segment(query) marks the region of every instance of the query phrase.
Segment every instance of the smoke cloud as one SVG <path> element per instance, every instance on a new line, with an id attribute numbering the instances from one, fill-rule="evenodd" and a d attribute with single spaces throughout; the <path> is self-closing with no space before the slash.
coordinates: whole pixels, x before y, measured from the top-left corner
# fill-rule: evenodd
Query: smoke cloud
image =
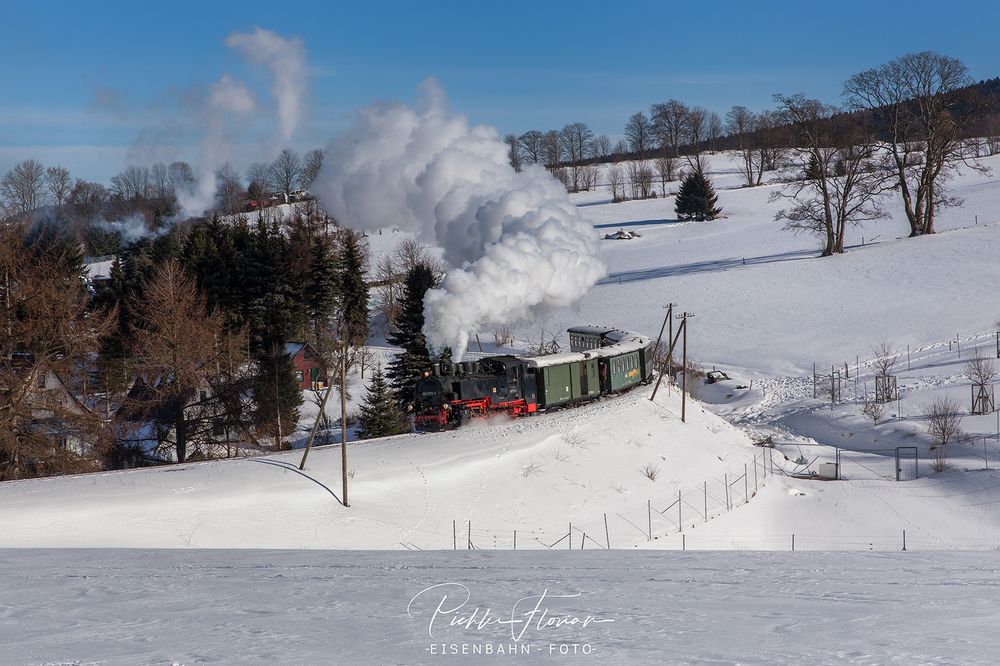
<path id="1" fill-rule="evenodd" d="M 271 72 L 273 79 L 272 92 L 276 100 L 279 120 L 279 132 L 276 138 L 278 150 L 284 147 L 304 118 L 305 112 L 305 98 L 307 87 L 307 62 L 305 50 L 301 40 L 297 38 L 285 38 L 271 31 L 257 27 L 252 33 L 232 33 L 225 41 L 226 45 L 237 50 L 248 60 L 264 66 Z"/>
<path id="2" fill-rule="evenodd" d="M 102 218 L 93 221 L 92 223 L 99 228 L 109 232 L 117 232 L 121 235 L 122 241 L 127 245 L 148 237 L 155 237 L 161 235 L 166 230 L 170 223 L 169 221 L 160 232 L 154 232 L 148 229 L 144 220 L 141 215 L 133 215 L 120 220 L 112 221 Z"/>
<path id="3" fill-rule="evenodd" d="M 330 143 L 326 163 L 314 187 L 327 211 L 348 227 L 373 230 L 390 224 L 402 227 L 443 248 L 445 260 L 453 267 L 439 288 L 429 291 L 425 300 L 425 334 L 432 347 L 451 346 L 456 359 L 463 357 L 471 335 L 483 328 L 529 320 L 578 301 L 606 272 L 593 228 L 580 217 L 562 185 L 541 167 L 531 166 L 518 174 L 508 163 L 505 145 L 492 127 L 471 126 L 464 117 L 449 110 L 442 90 L 433 80 L 423 83 L 421 100 L 413 108 L 402 104 L 380 104 L 361 110 L 353 128 Z"/>
<path id="4" fill-rule="evenodd" d="M 212 205 L 217 183 L 217 172 L 231 157 L 231 143 L 225 132 L 227 114 L 246 115 L 254 110 L 254 100 L 249 90 L 241 83 L 224 74 L 211 88 L 204 102 L 204 114 L 205 132 L 201 140 L 199 157 L 195 169 L 195 182 L 190 190 L 177 192 L 178 200 L 185 214 L 190 215 L 199 215 Z"/>
<path id="5" fill-rule="evenodd" d="M 271 89 L 277 108 L 278 123 L 271 141 L 271 150 L 274 154 L 285 147 L 305 117 L 308 66 L 305 49 L 300 39 L 283 37 L 274 32 L 259 27 L 250 33 L 233 33 L 224 41 L 227 46 L 236 50 L 248 61 L 265 67 L 273 77 Z M 196 184 L 187 192 L 177 193 L 185 216 L 200 215 L 212 205 L 217 183 L 217 171 L 231 159 L 231 132 L 240 130 L 240 125 L 229 122 L 234 117 L 245 117 L 257 109 L 253 97 L 244 84 L 225 74 L 210 89 L 204 99 L 202 109 L 204 132 L 199 148 L 199 155 L 195 168 Z"/>

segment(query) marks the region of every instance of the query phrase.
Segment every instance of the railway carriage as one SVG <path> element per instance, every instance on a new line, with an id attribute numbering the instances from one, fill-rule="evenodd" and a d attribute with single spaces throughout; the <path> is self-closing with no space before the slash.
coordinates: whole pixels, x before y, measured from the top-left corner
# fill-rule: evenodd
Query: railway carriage
<path id="1" fill-rule="evenodd" d="M 626 390 L 649 380 L 652 373 L 650 338 L 636 333 L 610 328 L 583 326 L 569 329 L 570 352 L 527 358 L 506 355 L 453 364 L 435 364 L 417 384 L 414 403 L 414 425 L 419 430 L 439 430 L 463 425 L 475 416 L 503 413 L 518 416 L 564 407 Z"/>

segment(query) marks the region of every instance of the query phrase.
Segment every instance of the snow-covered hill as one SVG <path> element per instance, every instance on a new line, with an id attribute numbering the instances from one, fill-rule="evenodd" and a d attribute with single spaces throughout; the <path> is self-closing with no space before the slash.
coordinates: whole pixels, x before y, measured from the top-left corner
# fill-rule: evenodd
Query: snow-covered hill
<path id="1" fill-rule="evenodd" d="M 3 484 L 0 488 L 0 538 L 5 546 L 363 548 L 451 548 L 455 547 L 512 548 L 516 529 L 519 548 L 569 547 L 569 523 L 575 548 L 649 546 L 649 500 L 654 511 L 665 510 L 681 491 L 688 493 L 680 519 L 703 523 L 703 483 L 712 484 L 709 518 L 725 511 L 723 478 L 735 478 L 757 460 L 759 486 L 764 482 L 763 456 L 744 433 L 707 411 L 689 405 L 687 425 L 677 418 L 678 393 L 659 392 L 655 403 L 648 400 L 651 388 L 642 388 L 621 397 L 570 410 L 509 422 L 485 424 L 456 432 L 402 436 L 350 445 L 350 509 L 341 506 L 340 447 L 322 447 L 311 453 L 305 473 L 296 469 L 301 453 Z M 651 536 L 659 538 L 677 530 L 676 509 L 656 519 Z M 743 503 L 744 485 L 741 481 L 737 493 Z M 655 481 L 643 471 L 654 469 Z"/>
<path id="2" fill-rule="evenodd" d="M 687 424 L 680 423 L 677 389 L 649 401 L 649 388 L 573 410 L 435 435 L 414 435 L 353 444 L 350 449 L 351 508 L 340 506 L 340 448 L 327 446 L 312 453 L 306 472 L 297 472 L 298 453 L 163 468 L 11 483 L 0 485 L 0 546 L 270 547 L 427 549 L 494 548 L 522 548 L 786 548 L 795 533 L 797 549 L 830 548 L 898 549 L 905 529 L 910 548 L 990 548 L 1000 544 L 1000 490 L 1000 424 L 993 415 L 962 418 L 968 439 L 948 445 L 946 471 L 933 470 L 923 414 L 932 398 L 949 394 L 967 409 L 968 391 L 961 367 L 973 348 L 986 356 L 995 352 L 993 323 L 1000 312 L 996 259 L 1000 254 L 1000 184 L 994 176 L 963 172 L 949 184 L 966 205 L 943 212 L 937 236 L 908 240 L 899 207 L 889 198 L 891 218 L 852 230 L 846 256 L 817 259 L 814 239 L 785 232 L 773 218 L 781 203 L 769 200 L 778 184 L 742 189 L 731 157 L 716 154 L 709 163 L 725 218 L 710 222 L 677 223 L 671 197 L 612 204 L 606 190 L 572 195 L 600 236 L 621 228 L 640 232 L 638 239 L 601 241 L 611 273 L 577 305 L 517 328 L 520 342 L 582 323 L 609 324 L 656 335 L 668 301 L 695 315 L 689 333 L 689 358 L 727 370 L 733 380 L 699 388 L 705 404 L 689 403 Z M 895 342 L 901 397 L 875 425 L 859 412 L 864 394 L 873 391 L 872 346 L 885 338 Z M 836 460 L 839 448 L 845 481 L 827 482 L 787 477 Z M 813 363 L 821 375 L 835 368 L 843 378 L 838 402 L 813 392 Z M 917 447 L 916 479 L 897 483 L 895 448 Z M 370 236 L 374 253 L 390 252 L 400 233 Z M 775 450 L 753 447 L 743 427 L 773 438 Z"/>

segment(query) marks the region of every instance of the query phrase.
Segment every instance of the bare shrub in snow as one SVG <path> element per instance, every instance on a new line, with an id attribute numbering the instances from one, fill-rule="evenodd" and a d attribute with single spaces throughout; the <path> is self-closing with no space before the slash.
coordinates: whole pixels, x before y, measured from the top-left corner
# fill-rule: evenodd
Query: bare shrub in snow
<path id="1" fill-rule="evenodd" d="M 644 476 L 650 480 L 655 482 L 658 476 L 659 472 L 659 468 L 655 465 L 651 463 L 647 463 L 641 470 Z"/>
<path id="2" fill-rule="evenodd" d="M 607 170 L 608 180 L 612 195 L 612 202 L 617 203 L 625 200 L 625 194 L 623 180 L 623 173 L 621 167 L 616 164 L 611 164 Z"/>
<path id="3" fill-rule="evenodd" d="M 539 356 L 559 353 L 561 349 L 555 334 L 549 334 L 542 328 L 539 338 L 535 340 L 529 340 L 525 351 L 528 357 Z"/>
<path id="4" fill-rule="evenodd" d="M 579 181 L 580 189 L 584 191 L 588 191 L 592 189 L 596 186 L 599 169 L 598 169 L 597 165 L 584 165 L 579 168 Z"/>
<path id="5" fill-rule="evenodd" d="M 933 402 L 926 413 L 928 421 L 927 426 L 927 431 L 934 443 L 933 448 L 941 447 L 961 437 L 962 433 L 960 426 L 961 418 L 957 404 L 951 397 L 940 397 Z"/>
<path id="6" fill-rule="evenodd" d="M 870 398 L 866 396 L 862 409 L 862 414 L 873 420 L 873 424 L 877 425 L 885 410 L 886 403 L 877 400 L 873 397 Z"/>
<path id="7" fill-rule="evenodd" d="M 524 466 L 522 470 L 522 476 L 525 478 L 529 477 L 531 474 L 541 471 L 542 463 L 536 463 L 532 458 L 528 465 Z"/>
<path id="8" fill-rule="evenodd" d="M 686 377 L 682 376 L 678 381 L 678 385 L 683 381 L 684 390 L 692 399 L 698 399 L 701 379 L 706 375 L 700 366 L 690 358 L 687 361 L 687 365 L 686 369 L 680 369 L 679 364 L 675 368 L 675 373 L 679 369 L 686 374 Z"/>
<path id="9" fill-rule="evenodd" d="M 513 344 L 514 340 L 514 332 L 508 325 L 504 324 L 494 330 L 494 341 L 497 347 L 507 347 Z"/>

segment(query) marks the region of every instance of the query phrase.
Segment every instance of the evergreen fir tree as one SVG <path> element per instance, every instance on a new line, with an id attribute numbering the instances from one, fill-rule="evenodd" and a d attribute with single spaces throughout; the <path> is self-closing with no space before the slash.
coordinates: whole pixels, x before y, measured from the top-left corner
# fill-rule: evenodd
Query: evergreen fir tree
<path id="1" fill-rule="evenodd" d="M 393 397 L 392 392 L 379 365 L 374 372 L 367 390 L 366 398 L 360 408 L 359 419 L 360 423 L 359 436 L 364 439 L 377 437 L 381 437 L 408 432 L 409 428 Z"/>
<path id="2" fill-rule="evenodd" d="M 290 434 L 294 432 L 299 416 L 299 408 L 302 403 L 302 395 L 295 380 L 295 370 L 290 356 L 281 348 L 276 346 L 271 354 L 259 354 L 252 382 L 255 407 L 254 423 L 259 432 L 276 437 L 278 433 L 279 414 L 280 420 L 282 441 L 286 442 Z"/>
<path id="3" fill-rule="evenodd" d="M 341 335 L 349 345 L 356 346 L 363 345 L 368 338 L 368 288 L 364 278 L 365 272 L 363 255 L 358 234 L 350 230 L 346 230 L 341 234 L 342 244 L 339 258 L 338 277 L 342 315 L 342 328 Z"/>
<path id="4" fill-rule="evenodd" d="M 306 222 L 300 213 L 287 226 L 288 230 L 284 260 L 286 267 L 288 301 L 290 321 L 289 332 L 293 339 L 304 340 L 310 331 L 311 318 L 309 314 L 308 300 L 308 276 L 302 280 L 303 274 L 310 270 L 315 236 L 315 232 Z"/>
<path id="5" fill-rule="evenodd" d="M 818 161 L 815 155 L 811 154 L 807 165 L 804 174 L 806 180 L 816 180 L 820 179 L 822 172 Z"/>
<path id="6" fill-rule="evenodd" d="M 309 271 L 305 283 L 305 305 L 316 339 L 322 338 L 322 332 L 334 314 L 337 305 L 339 290 L 339 279 L 337 262 L 326 236 L 317 236 L 312 243 Z"/>
<path id="7" fill-rule="evenodd" d="M 252 235 L 247 260 L 247 269 L 243 295 L 251 337 L 252 350 L 256 353 L 271 353 L 272 349 L 281 348 L 289 338 L 293 317 L 289 287 L 289 279 L 286 262 L 287 241 L 277 229 L 270 228 L 260 218 Z"/>
<path id="8" fill-rule="evenodd" d="M 711 184 L 701 172 L 696 170 L 685 177 L 676 199 L 675 210 L 679 220 L 695 220 L 699 221 L 712 220 L 720 214 L 722 209 L 716 207 L 717 197 Z"/>
<path id="9" fill-rule="evenodd" d="M 407 273 L 401 305 L 401 311 L 394 328 L 386 338 L 389 343 L 403 349 L 389 364 L 386 374 L 393 392 L 397 405 L 404 410 L 412 403 L 415 386 L 422 371 L 429 367 L 431 362 L 424 335 L 422 331 L 424 323 L 424 294 L 435 285 L 435 278 L 432 269 L 424 263 L 418 263 Z"/>

